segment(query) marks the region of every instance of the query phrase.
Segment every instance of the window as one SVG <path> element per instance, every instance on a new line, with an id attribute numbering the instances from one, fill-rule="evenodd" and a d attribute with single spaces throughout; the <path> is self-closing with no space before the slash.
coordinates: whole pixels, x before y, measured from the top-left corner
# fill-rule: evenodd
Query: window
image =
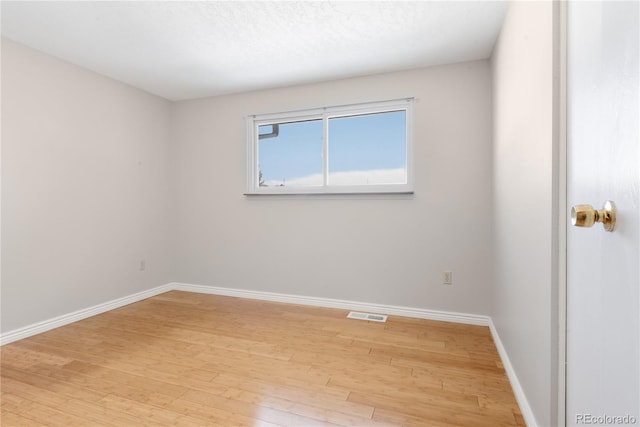
<path id="1" fill-rule="evenodd" d="M 412 193 L 411 129 L 413 98 L 383 102 L 316 109 L 277 114 L 254 115 L 247 118 L 248 141 L 247 194 L 382 193 Z"/>

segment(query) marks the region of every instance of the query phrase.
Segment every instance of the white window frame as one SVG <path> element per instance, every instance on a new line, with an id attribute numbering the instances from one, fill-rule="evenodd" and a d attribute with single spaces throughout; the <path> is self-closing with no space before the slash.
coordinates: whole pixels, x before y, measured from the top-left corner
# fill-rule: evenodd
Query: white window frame
<path id="1" fill-rule="evenodd" d="M 246 117 L 247 133 L 247 156 L 246 195 L 318 194 L 381 194 L 396 193 L 409 194 L 413 193 L 413 116 L 414 98 L 403 98 L 394 100 L 311 109 L 280 113 L 251 115 Z M 403 184 L 352 185 L 328 185 L 328 119 L 335 118 L 388 112 L 405 111 L 406 123 L 406 162 L 407 182 Z M 309 120 L 323 120 L 323 186 L 260 186 L 258 162 L 259 156 L 259 126 L 287 122 L 304 121 Z"/>

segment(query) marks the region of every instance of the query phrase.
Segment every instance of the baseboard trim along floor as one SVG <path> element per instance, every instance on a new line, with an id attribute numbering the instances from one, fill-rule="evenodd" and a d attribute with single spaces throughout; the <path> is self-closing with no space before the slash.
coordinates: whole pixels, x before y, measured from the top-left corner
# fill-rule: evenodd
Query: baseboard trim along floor
<path id="1" fill-rule="evenodd" d="M 406 307 L 325 298 L 301 296 L 297 295 L 218 287 L 197 285 L 181 283 L 170 283 L 172 290 L 228 296 L 261 300 L 312 306 L 350 310 L 423 319 L 444 321 L 484 326 L 489 326 L 490 317 L 486 316 L 461 313 L 440 311 Z"/>
<path id="2" fill-rule="evenodd" d="M 0 334 L 0 345 L 4 345 L 63 326 L 76 322 L 83 319 L 125 306 L 172 290 L 171 283 L 134 294 L 113 300 L 90 307 L 66 314 L 7 332 Z"/>
<path id="3" fill-rule="evenodd" d="M 512 388 L 514 395 L 519 406 L 523 417 L 527 426 L 532 427 L 538 426 L 538 424 L 521 385 L 498 333 L 493 321 L 489 318 L 489 328 L 495 345 Z"/>
<path id="4" fill-rule="evenodd" d="M 489 327 L 502 362 L 512 387 L 515 396 L 526 424 L 531 427 L 538 425 L 523 390 L 493 322 L 489 316 L 388 305 L 324 298 L 239 289 L 172 282 L 158 287 L 97 305 L 20 328 L 15 330 L 0 334 L 0 346 L 16 341 L 96 315 L 146 299 L 172 290 L 243 298 L 312 306 L 369 312 L 380 314 L 458 323 L 485 326 Z"/>

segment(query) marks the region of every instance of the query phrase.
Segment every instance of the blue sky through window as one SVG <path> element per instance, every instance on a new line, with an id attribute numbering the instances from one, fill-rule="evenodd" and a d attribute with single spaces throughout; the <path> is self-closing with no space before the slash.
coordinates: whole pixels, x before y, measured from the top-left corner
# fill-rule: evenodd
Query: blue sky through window
<path id="1" fill-rule="evenodd" d="M 269 185 L 286 184 L 298 178 L 320 174 L 319 182 L 312 185 L 322 185 L 323 160 L 322 156 L 323 144 L 323 134 L 322 119 L 290 123 L 279 124 L 279 133 L 277 137 L 267 138 L 259 141 L 259 169 L 262 173 L 262 180 Z M 271 125 L 260 126 L 260 134 L 270 133 L 272 129 Z"/>
<path id="2" fill-rule="evenodd" d="M 329 119 L 329 173 L 338 172 L 404 168 L 406 164 L 406 120 L 404 111 L 382 113 Z"/>

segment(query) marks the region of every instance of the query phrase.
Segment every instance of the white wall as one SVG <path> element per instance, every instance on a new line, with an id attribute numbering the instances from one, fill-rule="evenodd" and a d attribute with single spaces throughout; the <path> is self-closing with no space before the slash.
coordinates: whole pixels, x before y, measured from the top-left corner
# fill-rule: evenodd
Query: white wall
<path id="1" fill-rule="evenodd" d="M 487 60 L 440 67 L 176 103 L 173 110 L 171 164 L 174 276 L 186 283 L 340 299 L 479 314 L 489 314 L 492 259 L 491 236 L 491 71 Z M 415 196 L 244 197 L 245 185 L 245 115 L 396 98 L 415 95 Z M 453 270 L 453 286 L 441 285 L 441 272 Z"/>
<path id="2" fill-rule="evenodd" d="M 540 425 L 555 425 L 557 410 L 557 312 L 558 242 L 556 217 L 557 211 L 557 143 L 554 139 L 554 51 L 553 47 L 554 19 L 552 2 L 512 2 L 492 58 L 494 90 L 494 156 L 493 161 L 495 278 L 491 316 L 536 419 Z"/>
<path id="3" fill-rule="evenodd" d="M 167 250 L 167 158 L 170 110 L 168 102 L 114 81 L 3 39 L 2 50 L 2 332 L 8 331 L 169 282 Z M 139 271 L 140 259 L 146 259 L 147 271 Z"/>

